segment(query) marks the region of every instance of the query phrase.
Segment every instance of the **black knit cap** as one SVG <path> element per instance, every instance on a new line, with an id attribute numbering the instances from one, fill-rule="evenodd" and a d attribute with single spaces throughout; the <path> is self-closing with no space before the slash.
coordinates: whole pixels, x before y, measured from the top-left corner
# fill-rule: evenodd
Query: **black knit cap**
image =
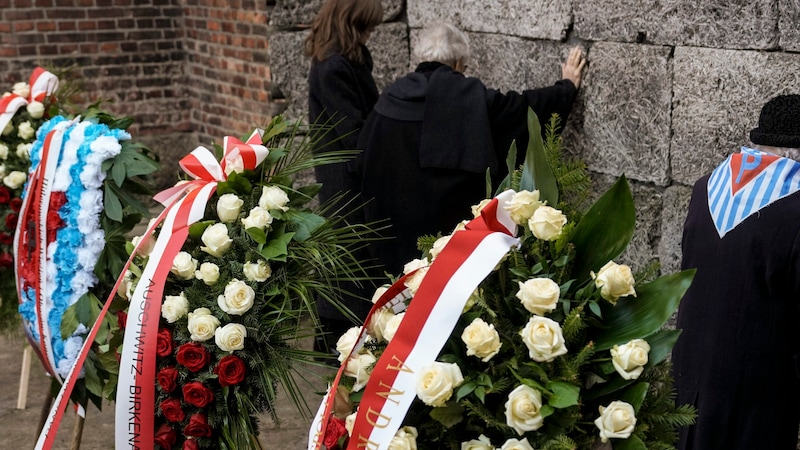
<path id="1" fill-rule="evenodd" d="M 759 126 L 750 132 L 750 139 L 753 144 L 790 148 L 800 148 L 800 95 L 782 95 L 769 100 L 762 108 L 759 120 Z"/>

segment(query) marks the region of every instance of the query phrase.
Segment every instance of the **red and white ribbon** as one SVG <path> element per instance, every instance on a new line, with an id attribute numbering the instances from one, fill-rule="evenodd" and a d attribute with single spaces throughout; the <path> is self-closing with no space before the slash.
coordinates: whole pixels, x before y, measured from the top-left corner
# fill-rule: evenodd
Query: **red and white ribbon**
<path id="1" fill-rule="evenodd" d="M 40 67 L 36 67 L 32 73 L 29 82 L 30 92 L 28 97 L 23 97 L 13 93 L 7 96 L 0 98 L 0 132 L 2 132 L 13 117 L 20 108 L 34 101 L 43 102 L 47 95 L 53 94 L 57 90 L 59 82 L 58 78 L 53 74 Z"/>
<path id="2" fill-rule="evenodd" d="M 446 246 L 434 260 L 409 306 L 397 332 L 376 363 L 365 388 L 347 449 L 363 448 L 385 450 L 400 427 L 410 406 L 416 395 L 415 386 L 418 374 L 424 366 L 434 361 L 452 332 L 470 295 L 511 248 L 520 244 L 515 236 L 516 226 L 503 206 L 515 193 L 509 190 L 499 195 L 482 210 L 481 216 L 469 222 L 465 230 L 455 232 Z M 309 450 L 320 449 L 333 406 L 333 397 L 345 365 L 343 364 L 320 408 L 309 432 Z M 375 304 L 366 320 L 369 324 L 372 314 L 389 302 L 396 302 L 403 277 Z M 356 354 L 366 337 L 362 336 L 350 355 Z"/>
<path id="3" fill-rule="evenodd" d="M 152 449 L 154 445 L 155 374 L 157 335 L 165 282 L 175 256 L 182 249 L 190 225 L 202 219 L 207 203 L 216 190 L 218 182 L 227 180 L 227 175 L 222 166 L 205 147 L 198 147 L 180 161 L 180 165 L 195 179 L 189 182 L 180 183 L 173 188 L 163 191 L 153 198 L 165 204 L 165 209 L 145 232 L 148 236 L 163 222 L 161 230 L 130 301 L 120 364 L 115 413 L 115 444 L 117 449 Z M 51 449 L 65 409 L 101 323 L 135 256 L 146 240 L 142 239 L 126 263 L 113 289 L 83 345 L 74 365 L 70 370 L 54 403 L 37 442 L 35 449 Z M 238 154 L 245 163 L 244 169 L 254 170 L 268 156 L 268 150 L 261 142 L 262 130 L 256 130 L 245 143 L 235 138 L 226 137 L 224 145 L 225 155 Z"/>

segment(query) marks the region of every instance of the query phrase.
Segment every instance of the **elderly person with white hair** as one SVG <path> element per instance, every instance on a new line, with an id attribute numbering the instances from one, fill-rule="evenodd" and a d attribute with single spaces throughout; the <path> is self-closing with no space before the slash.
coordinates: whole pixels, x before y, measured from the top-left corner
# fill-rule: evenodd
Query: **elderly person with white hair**
<path id="1" fill-rule="evenodd" d="M 400 273 L 405 263 L 418 256 L 416 241 L 419 236 L 447 233 L 470 212 L 470 207 L 485 198 L 487 169 L 496 185 L 506 175 L 505 160 L 512 141 L 516 141 L 520 163 L 524 156 L 528 140 L 527 113 L 530 106 L 544 124 L 556 113 L 562 125 L 566 123 L 580 84 L 585 63 L 582 51 L 577 47 L 572 49 L 562 69 L 562 79 L 548 87 L 504 93 L 488 88 L 478 79 L 462 75 L 470 58 L 469 39 L 465 33 L 450 24 L 438 24 L 421 30 L 414 52 L 418 65 L 415 71 L 397 80 L 382 93 L 362 129 L 357 146 L 364 151 L 355 163 L 361 180 L 361 193 L 367 202 L 364 209 L 367 222 L 388 219 L 392 226 L 389 232 L 395 238 L 370 244 L 371 255 L 381 262 L 389 273 Z"/>

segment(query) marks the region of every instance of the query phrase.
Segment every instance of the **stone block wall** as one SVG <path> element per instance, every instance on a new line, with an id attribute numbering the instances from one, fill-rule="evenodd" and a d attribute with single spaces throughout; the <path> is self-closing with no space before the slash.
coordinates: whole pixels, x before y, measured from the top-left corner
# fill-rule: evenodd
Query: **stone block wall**
<path id="1" fill-rule="evenodd" d="M 637 207 L 637 232 L 623 258 L 637 270 L 658 259 L 666 273 L 679 270 L 681 230 L 693 182 L 729 154 L 748 144 L 748 131 L 756 125 L 761 106 L 774 95 L 800 92 L 800 27 L 800 3 L 796 0 L 712 0 L 701 2 L 690 0 L 489 0 L 482 2 L 467 0 L 420 1 L 384 1 L 384 8 L 391 11 L 368 44 L 375 57 L 379 88 L 411 69 L 410 52 L 419 29 L 431 21 L 447 20 L 461 27 L 470 35 L 473 57 L 466 75 L 481 78 L 487 86 L 503 90 L 518 90 L 548 85 L 560 78 L 560 63 L 573 45 L 580 45 L 588 55 L 587 73 L 565 133 L 565 145 L 570 153 L 584 159 L 594 174 L 595 194 L 599 195 L 623 173 L 631 182 Z M 297 64 L 304 30 L 289 24 L 308 23 L 322 0 L 277 0 L 271 24 L 277 29 L 270 42 L 273 88 L 287 105 L 286 115 L 305 115 L 307 62 Z"/>

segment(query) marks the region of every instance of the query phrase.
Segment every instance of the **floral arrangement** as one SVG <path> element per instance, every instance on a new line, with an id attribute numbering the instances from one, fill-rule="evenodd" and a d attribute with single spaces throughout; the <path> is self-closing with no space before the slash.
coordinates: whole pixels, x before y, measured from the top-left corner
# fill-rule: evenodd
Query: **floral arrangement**
<path id="1" fill-rule="evenodd" d="M 293 374 L 297 362 L 308 362 L 311 352 L 296 348 L 296 338 L 314 335 L 315 295 L 324 295 L 336 300 L 335 280 L 358 277 L 360 263 L 352 256 L 372 231 L 363 225 L 346 225 L 331 203 L 310 207 L 320 185 L 296 186 L 295 175 L 316 165 L 341 162 L 353 156 L 349 152 L 310 153 L 324 129 L 286 122 L 277 116 L 262 133 L 255 133 L 244 142 L 231 137 L 215 148 L 222 172 L 199 220 L 189 227 L 186 239 L 172 260 L 163 290 L 155 353 L 155 379 L 150 380 L 154 393 L 155 417 L 151 423 L 154 443 L 143 442 L 143 447 L 198 449 L 232 449 L 259 448 L 257 415 L 267 412 L 278 422 L 273 406 L 279 382 L 291 398 L 300 402 L 301 396 Z M 146 278 L 145 274 L 167 226 L 166 222 L 150 226 L 143 236 L 137 237 L 128 245 L 134 259 L 120 293 L 130 299 Z M 123 332 L 131 333 L 131 310 L 120 310 L 120 328 L 112 330 L 111 349 L 120 347 Z M 211 173 L 218 163 L 207 158 L 201 166 Z M 201 160 L 206 150 L 201 147 L 186 158 Z M 258 153 L 262 159 L 235 156 Z"/>
<path id="2" fill-rule="evenodd" d="M 529 120 L 530 142 L 525 163 L 501 183 L 497 198 L 473 206 L 473 218 L 458 225 L 451 235 L 420 237 L 421 258 L 407 263 L 403 276 L 375 292 L 375 305 L 364 327 L 354 327 L 337 341 L 341 367 L 310 434 L 309 448 L 353 448 L 368 440 L 377 448 L 402 449 L 522 450 L 543 449 L 591 449 L 610 444 L 616 449 L 674 449 L 678 427 L 693 423 L 695 411 L 688 405 L 675 405 L 668 356 L 681 331 L 664 327 L 693 278 L 693 270 L 656 277 L 653 268 L 635 275 L 629 266 L 614 262 L 628 245 L 635 226 L 635 211 L 628 183 L 623 176 L 586 211 L 580 200 L 588 198 L 586 173 L 581 162 L 561 158 L 561 140 L 555 136 L 556 117 L 548 125 L 548 138 L 542 143 L 538 121 L 531 111 Z M 489 273 L 461 303 L 449 303 L 453 323 L 428 362 L 399 358 L 395 350 L 409 341 L 411 346 L 432 346 L 431 334 L 409 336 L 409 330 L 428 332 L 419 308 L 413 311 L 417 297 L 441 284 L 447 289 L 457 282 L 437 279 L 459 249 L 451 244 L 469 230 L 479 230 L 492 220 L 510 224 L 511 240 L 497 266 L 490 260 Z M 399 387 L 390 375 L 407 376 L 411 381 Z M 392 432 L 376 440 L 378 427 Z M 397 421 L 393 422 L 400 404 L 407 405 Z M 443 295 L 437 302 L 454 302 Z"/>

